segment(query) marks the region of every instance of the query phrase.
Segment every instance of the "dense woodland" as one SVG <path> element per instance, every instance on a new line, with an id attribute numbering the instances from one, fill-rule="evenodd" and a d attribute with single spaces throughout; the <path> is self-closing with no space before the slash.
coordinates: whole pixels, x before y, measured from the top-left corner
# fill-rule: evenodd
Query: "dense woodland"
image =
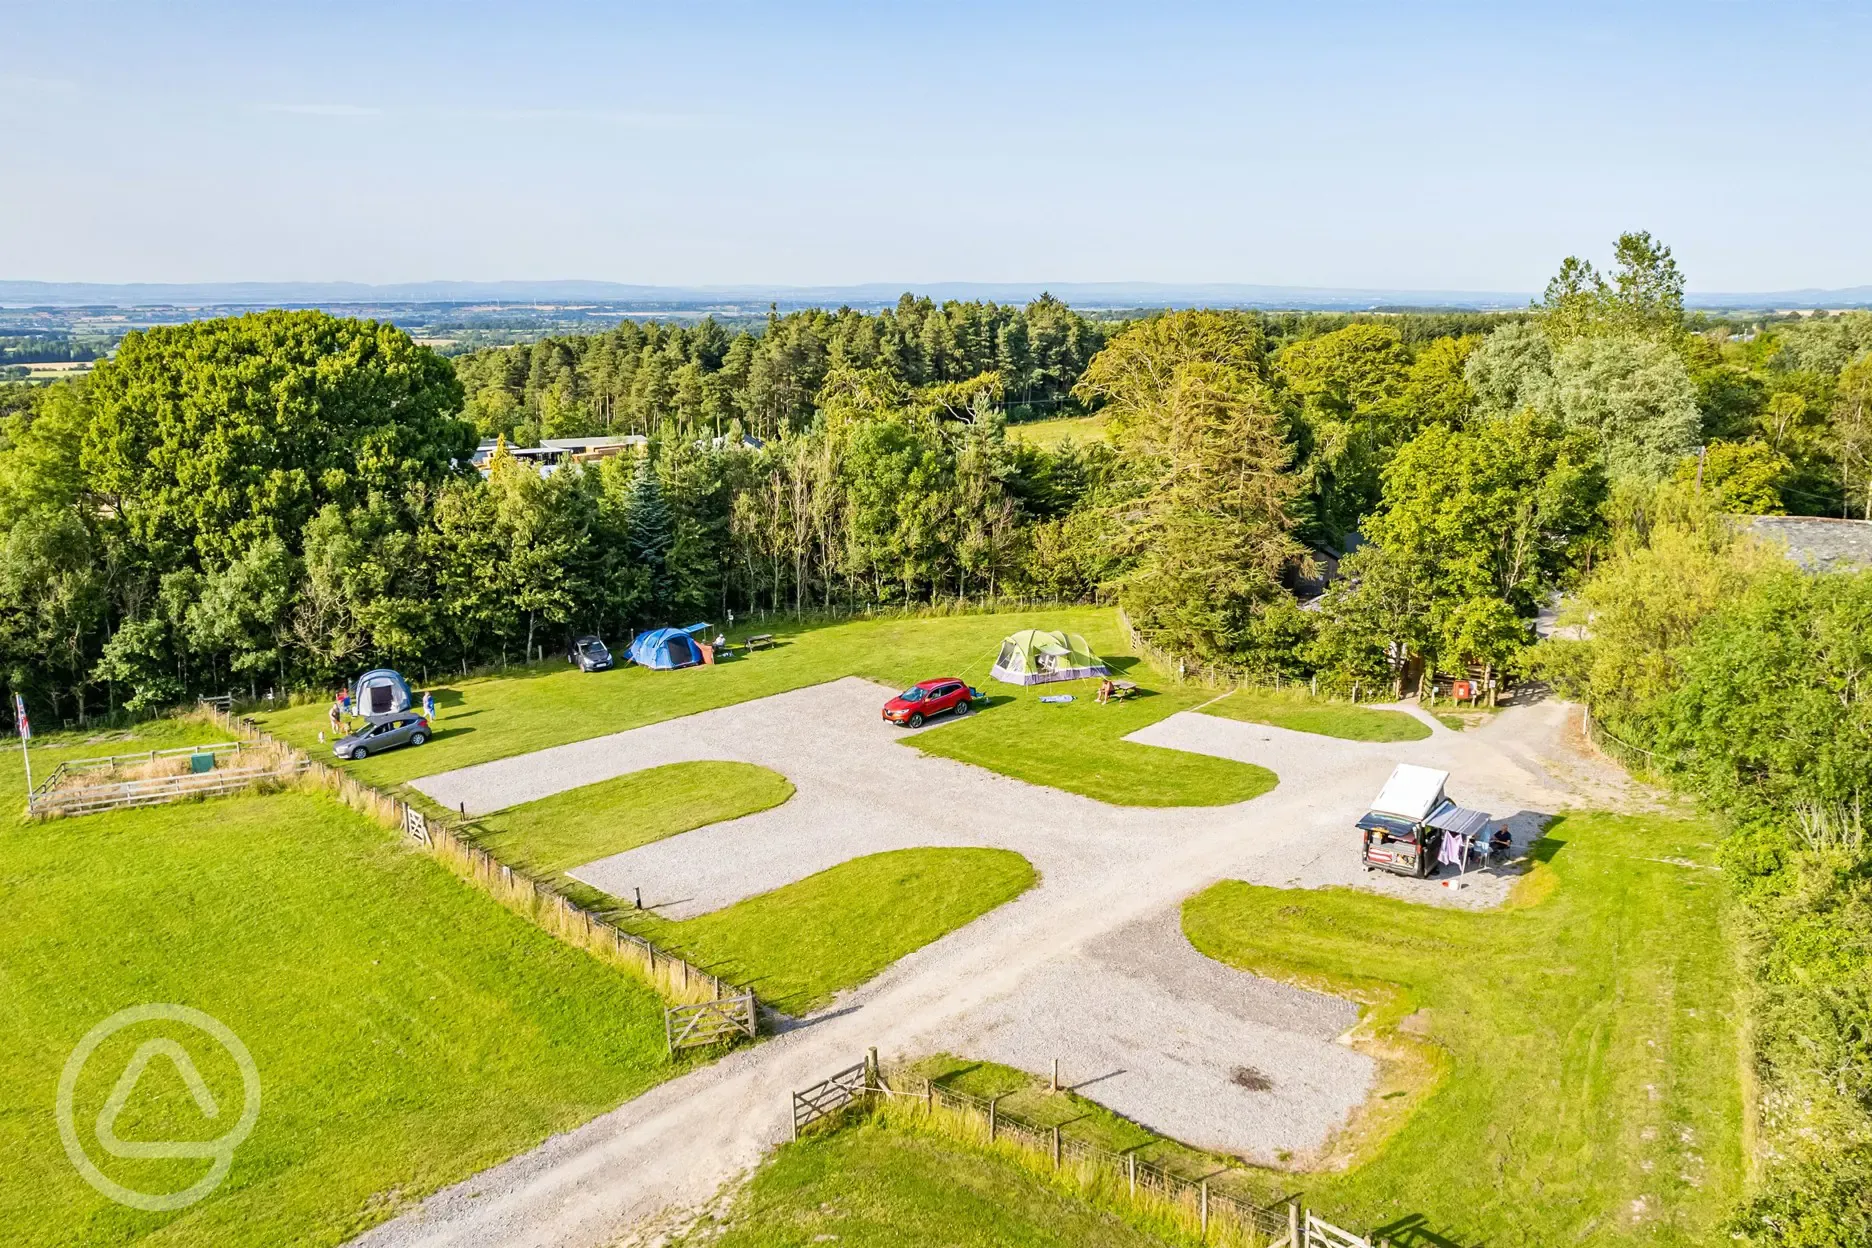
<path id="1" fill-rule="evenodd" d="M 804 312 L 772 317 L 758 332 L 648 323 L 444 359 L 388 324 L 278 311 L 134 331 L 88 378 L 0 390 L 0 679 L 46 721 L 165 706 L 202 692 L 323 685 L 380 662 L 436 672 L 544 655 L 575 631 L 607 634 L 755 609 L 798 612 L 1019 597 L 1120 602 L 1150 642 L 1190 663 L 1385 695 L 1443 672 L 1537 673 L 1583 701 L 1631 756 L 1711 803 L 1734 827 L 1725 854 L 1749 927 L 1766 1165 L 1737 1231 L 1772 1245 L 1872 1244 L 1872 893 L 1862 811 L 1872 773 L 1872 574 L 1806 576 L 1746 537 L 1732 516 L 1783 511 L 1872 518 L 1872 313 L 1744 325 L 1686 319 L 1681 276 L 1668 250 L 1641 233 L 1620 238 L 1608 273 L 1570 258 L 1528 314 L 1352 316 L 1188 311 L 1097 323 L 1048 298 L 1020 308 L 912 300 L 883 313 Z M 485 478 L 468 461 L 479 439 L 645 432 L 648 451 L 549 473 L 499 452 Z M 1106 439 L 1045 449 L 1009 433 L 1010 422 L 1088 412 L 1107 420 Z M 1534 613 L 1566 592 L 1590 639 L 1534 644 Z M 1303 588 L 1336 561 L 1338 574 L 1316 598 Z"/>

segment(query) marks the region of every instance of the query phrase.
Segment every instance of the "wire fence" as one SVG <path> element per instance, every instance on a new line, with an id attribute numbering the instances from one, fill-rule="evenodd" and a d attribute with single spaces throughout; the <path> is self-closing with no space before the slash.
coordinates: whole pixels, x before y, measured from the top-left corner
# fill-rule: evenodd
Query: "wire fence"
<path id="1" fill-rule="evenodd" d="M 1588 740 L 1603 753 L 1631 772 L 1658 773 L 1680 765 L 1687 761 L 1684 756 L 1661 753 L 1625 741 L 1606 728 L 1587 705 L 1583 712 L 1583 727 Z"/>
<path id="2" fill-rule="evenodd" d="M 998 1098 L 979 1097 L 923 1079 L 884 1073 L 873 1056 L 791 1095 L 794 1139 L 813 1125 L 838 1126 L 851 1108 L 910 1114 L 919 1125 L 931 1126 L 970 1143 L 1010 1149 L 1026 1164 L 1075 1179 L 1084 1194 L 1110 1200 L 1123 1199 L 1198 1235 L 1206 1242 L 1254 1248 L 1298 1243 L 1303 1214 L 1296 1200 L 1277 1207 L 1264 1206 L 1211 1185 L 1210 1176 L 1189 1177 L 1130 1153 L 1111 1150 L 1064 1132 L 1059 1126 L 1042 1126 L 1001 1110 Z"/>

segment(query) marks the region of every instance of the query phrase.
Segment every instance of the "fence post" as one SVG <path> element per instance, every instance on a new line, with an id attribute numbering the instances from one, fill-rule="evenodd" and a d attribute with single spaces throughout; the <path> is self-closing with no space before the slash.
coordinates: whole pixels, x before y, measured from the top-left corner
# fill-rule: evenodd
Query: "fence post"
<path id="1" fill-rule="evenodd" d="M 877 1049 L 870 1046 L 867 1050 L 865 1073 L 865 1088 L 867 1092 L 877 1091 L 880 1081 L 878 1066 Z"/>
<path id="2" fill-rule="evenodd" d="M 1209 1192 L 1207 1178 L 1201 1180 L 1199 1192 L 1199 1220 L 1201 1233 L 1206 1239 L 1209 1223 Z"/>
<path id="3" fill-rule="evenodd" d="M 1052 1059 L 1052 1067 L 1050 1091 L 1056 1094 L 1059 1090 L 1059 1059 L 1056 1057 Z"/>
<path id="4" fill-rule="evenodd" d="M 926 1078 L 925 1100 L 926 1106 L 926 1113 L 933 1113 L 933 1080 Z"/>
<path id="5" fill-rule="evenodd" d="M 994 1142 L 997 1137 L 998 1124 L 997 1115 L 998 1097 L 990 1097 L 988 1119 L 990 1143 Z"/>
<path id="6" fill-rule="evenodd" d="M 1126 1158 L 1129 1190 L 1131 1197 L 1135 1199 L 1136 1193 L 1136 1153 L 1128 1153 Z"/>
<path id="7" fill-rule="evenodd" d="M 1055 1124 L 1052 1128 L 1051 1146 L 1053 1166 L 1059 1168 L 1061 1157 L 1061 1135 L 1059 1126 Z"/>
<path id="8" fill-rule="evenodd" d="M 1290 1201 L 1288 1205 L 1289 1219 L 1289 1248 L 1302 1248 L 1301 1209 L 1297 1201 Z"/>

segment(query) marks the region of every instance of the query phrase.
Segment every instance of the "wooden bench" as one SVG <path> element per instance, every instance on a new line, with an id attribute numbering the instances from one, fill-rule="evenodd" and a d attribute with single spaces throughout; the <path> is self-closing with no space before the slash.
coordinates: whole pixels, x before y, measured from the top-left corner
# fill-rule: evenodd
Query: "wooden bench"
<path id="1" fill-rule="evenodd" d="M 773 647 L 776 643 L 772 634 L 751 635 L 746 639 L 745 648 L 750 653 L 762 647 Z"/>
<path id="2" fill-rule="evenodd" d="M 1114 701 L 1128 698 L 1137 692 L 1137 685 L 1133 682 L 1126 680 L 1114 680 L 1112 684 L 1112 692 L 1109 700 Z"/>

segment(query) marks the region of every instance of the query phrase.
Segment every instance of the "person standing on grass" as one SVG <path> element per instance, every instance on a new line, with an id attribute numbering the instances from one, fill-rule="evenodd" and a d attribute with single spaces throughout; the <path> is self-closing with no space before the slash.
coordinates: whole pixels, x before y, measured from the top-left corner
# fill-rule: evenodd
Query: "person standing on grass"
<path id="1" fill-rule="evenodd" d="M 330 726 L 330 730 L 334 737 L 342 735 L 339 731 L 341 719 L 341 700 L 334 700 L 328 711 L 328 719 Z"/>
<path id="2" fill-rule="evenodd" d="M 422 698 L 423 717 L 433 725 L 436 719 L 434 698 L 431 691 L 424 691 Z"/>

